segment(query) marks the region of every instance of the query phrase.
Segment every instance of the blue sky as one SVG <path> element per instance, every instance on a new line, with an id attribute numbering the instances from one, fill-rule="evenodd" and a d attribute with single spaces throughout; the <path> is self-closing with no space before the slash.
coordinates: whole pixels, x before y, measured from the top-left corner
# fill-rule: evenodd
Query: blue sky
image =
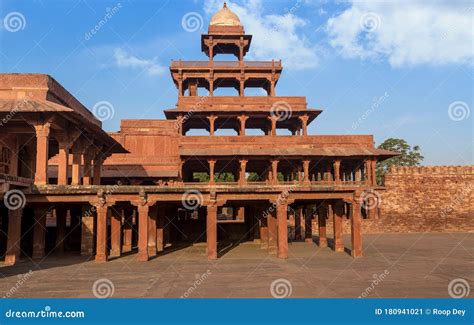
<path id="1" fill-rule="evenodd" d="M 228 2 L 229 7 L 238 14 L 247 32 L 254 35 L 253 43 L 247 58 L 259 60 L 283 59 L 284 70 L 276 89 L 277 95 L 307 96 L 309 107 L 324 109 L 323 113 L 310 125 L 309 132 L 315 134 L 374 134 L 377 145 L 388 137 L 404 138 L 412 145 L 420 145 L 425 158 L 424 164 L 473 164 L 474 108 L 474 48 L 473 39 L 474 3 L 466 1 L 379 1 L 375 2 L 327 1 L 282 1 L 244 0 Z M 163 109 L 175 107 L 177 92 L 169 76 L 168 67 L 171 59 L 206 60 L 200 49 L 200 34 L 205 33 L 212 13 L 222 6 L 222 1 L 209 0 L 195 1 L 153 1 L 149 0 L 95 1 L 89 0 L 53 1 L 1 1 L 0 8 L 0 72 L 31 73 L 49 73 L 91 110 L 99 101 L 111 102 L 115 115 L 102 123 L 107 131 L 118 131 L 121 119 L 163 119 Z M 215 59 L 228 60 L 225 55 Z M 97 33 L 88 34 L 95 27 Z"/>

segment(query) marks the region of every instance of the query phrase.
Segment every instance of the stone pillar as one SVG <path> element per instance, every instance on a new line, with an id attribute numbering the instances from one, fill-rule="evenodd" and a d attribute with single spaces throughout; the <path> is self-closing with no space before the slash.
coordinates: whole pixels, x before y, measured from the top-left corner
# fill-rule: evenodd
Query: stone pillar
<path id="1" fill-rule="evenodd" d="M 239 136 L 245 136 L 246 122 L 249 117 L 246 115 L 242 115 L 238 117 L 240 123 L 240 127 Z"/>
<path id="2" fill-rule="evenodd" d="M 272 183 L 274 184 L 278 184 L 278 166 L 279 160 L 272 160 Z"/>
<path id="3" fill-rule="evenodd" d="M 270 135 L 272 136 L 276 136 L 276 129 L 278 118 L 278 117 L 273 115 L 269 117 L 268 117 L 271 123 L 271 130 Z"/>
<path id="4" fill-rule="evenodd" d="M 278 233 L 278 228 L 275 210 L 273 209 L 268 215 L 267 219 L 268 225 L 268 249 L 270 254 L 276 254 L 278 245 L 277 239 Z"/>
<path id="5" fill-rule="evenodd" d="M 302 135 L 305 136 L 307 135 L 307 123 L 309 118 L 308 115 L 302 115 L 304 116 L 299 116 L 299 119 L 301 123 Z"/>
<path id="6" fill-rule="evenodd" d="M 149 206 L 145 204 L 146 205 L 138 205 L 139 232 L 138 243 L 138 261 L 149 261 L 148 247 L 149 227 Z"/>
<path id="7" fill-rule="evenodd" d="M 35 180 L 35 184 L 39 185 L 43 185 L 47 184 L 48 180 L 47 169 L 48 171 L 49 147 L 49 141 L 50 129 L 51 123 L 35 124 L 34 126 L 36 134 L 37 145 L 36 148 L 36 161 Z"/>
<path id="8" fill-rule="evenodd" d="M 355 181 L 359 183 L 360 183 L 362 179 L 362 175 L 360 166 L 359 165 L 356 167 L 355 174 Z"/>
<path id="9" fill-rule="evenodd" d="M 156 206 L 150 208 L 149 224 L 148 245 L 148 253 L 149 257 L 153 257 L 157 255 L 157 215 L 158 211 Z"/>
<path id="10" fill-rule="evenodd" d="M 81 237 L 81 256 L 92 256 L 94 252 L 94 231 L 95 233 L 94 224 L 93 208 L 90 206 L 82 206 L 82 214 Z"/>
<path id="11" fill-rule="evenodd" d="M 110 210 L 111 212 L 111 242 L 110 257 L 119 257 L 121 254 L 121 227 L 122 217 L 121 210 L 118 210 L 112 207 Z"/>
<path id="12" fill-rule="evenodd" d="M 284 259 L 288 258 L 288 240 L 287 217 L 287 210 L 288 206 L 285 202 L 285 204 L 279 204 L 277 207 L 277 211 L 278 233 L 278 258 Z"/>
<path id="13" fill-rule="evenodd" d="M 216 161 L 214 160 L 208 160 L 209 168 L 209 178 L 210 176 L 209 184 L 211 185 L 215 185 L 215 165 Z"/>
<path id="14" fill-rule="evenodd" d="M 97 219 L 97 223 L 96 246 L 96 253 L 95 260 L 97 263 L 101 263 L 106 262 L 108 258 L 107 255 L 107 226 L 108 206 L 106 205 L 98 204 L 96 207 Z"/>
<path id="15" fill-rule="evenodd" d="M 89 154 L 85 153 L 83 156 L 84 160 L 83 173 L 83 177 L 82 181 L 83 185 L 91 185 L 92 183 L 92 158 Z"/>
<path id="16" fill-rule="evenodd" d="M 344 212 L 344 204 L 342 201 L 338 201 L 333 207 L 333 219 L 334 217 L 333 223 L 334 245 L 333 249 L 337 252 L 342 252 L 344 251 L 344 247 L 342 235 L 342 224 Z"/>
<path id="17" fill-rule="evenodd" d="M 164 236 L 165 216 L 165 212 L 164 208 L 160 207 L 158 208 L 157 219 L 157 223 L 156 242 L 156 246 L 157 252 L 160 252 L 164 250 L 165 245 Z"/>
<path id="18" fill-rule="evenodd" d="M 33 234 L 33 250 L 32 259 L 40 259 L 44 258 L 45 254 L 45 249 L 46 227 L 46 218 L 49 211 L 46 207 L 35 207 L 34 212 L 34 221 L 35 219 Z"/>
<path id="19" fill-rule="evenodd" d="M 9 210 L 8 215 L 8 232 L 7 247 L 5 257 L 5 265 L 13 265 L 17 263 L 20 259 L 21 247 L 21 221 L 23 208 L 20 208 L 15 210 Z"/>
<path id="20" fill-rule="evenodd" d="M 371 160 L 372 167 L 371 169 L 372 175 L 371 177 L 372 181 L 372 185 L 377 185 L 376 170 L 376 160 Z"/>
<path id="21" fill-rule="evenodd" d="M 341 161 L 339 160 L 335 160 L 333 161 L 334 175 L 334 180 L 336 184 L 340 184 L 341 183 L 340 170 Z"/>
<path id="22" fill-rule="evenodd" d="M 67 215 L 68 211 L 66 207 L 62 206 L 60 206 L 55 209 L 56 219 L 56 234 L 57 234 L 56 238 L 55 251 L 61 253 L 63 253 L 65 249 L 66 226 Z"/>
<path id="23" fill-rule="evenodd" d="M 209 96 L 213 96 L 214 86 L 214 79 L 212 74 L 211 72 L 211 76 L 208 80 L 209 84 Z"/>
<path id="24" fill-rule="evenodd" d="M 246 165 L 248 161 L 249 160 L 240 159 L 242 160 L 239 160 L 240 165 L 239 176 L 239 185 L 245 185 L 247 184 L 246 175 Z"/>
<path id="25" fill-rule="evenodd" d="M 305 207 L 305 242 L 311 244 L 313 243 L 312 228 L 312 218 L 313 214 L 312 207 L 308 205 L 308 206 Z"/>
<path id="26" fill-rule="evenodd" d="M 301 232 L 301 221 L 302 209 L 301 207 L 297 207 L 295 210 L 294 221 L 295 219 L 295 240 L 297 241 L 302 239 Z"/>
<path id="27" fill-rule="evenodd" d="M 362 248 L 361 225 L 361 208 L 358 200 L 354 200 L 351 205 L 352 210 L 351 217 L 351 242 L 352 246 L 351 255 L 354 257 L 358 257 L 362 256 Z"/>
<path id="28" fill-rule="evenodd" d="M 217 205 L 207 205 L 207 213 L 206 222 L 207 226 L 206 229 L 207 251 L 207 255 L 209 260 L 213 260 L 217 259 Z"/>
<path id="29" fill-rule="evenodd" d="M 260 229 L 261 249 L 268 249 L 268 226 L 267 224 L 268 218 L 263 217 L 259 219 L 260 225 Z"/>
<path id="30" fill-rule="evenodd" d="M 178 77 L 178 97 L 182 97 L 183 95 L 183 84 L 182 77 Z"/>
<path id="31" fill-rule="evenodd" d="M 72 157 L 72 177 L 71 184 L 74 185 L 81 185 L 82 155 L 83 154 L 81 144 L 79 140 L 77 140 L 76 144 L 73 146 L 72 151 L 73 156 Z"/>
<path id="32" fill-rule="evenodd" d="M 321 204 L 318 209 L 318 222 L 319 246 L 322 247 L 327 247 L 327 237 L 326 226 L 326 222 L 327 212 L 328 214 L 327 208 L 325 204 Z"/>
<path id="33" fill-rule="evenodd" d="M 131 208 L 124 208 L 123 211 L 124 216 L 123 235 L 123 244 L 122 251 L 123 253 L 130 252 L 132 249 L 132 233 L 133 213 L 133 209 Z"/>
<path id="34" fill-rule="evenodd" d="M 207 117 L 209 121 L 209 128 L 210 136 L 214 136 L 215 130 L 215 121 L 217 118 L 217 116 L 213 115 Z"/>
<path id="35" fill-rule="evenodd" d="M 59 143 L 58 164 L 58 185 L 67 185 L 69 177 L 68 173 L 69 161 L 69 156 L 70 144 L 66 141 L 60 141 Z"/>
<path id="36" fill-rule="evenodd" d="M 97 157 L 96 157 L 93 162 L 93 185 L 101 185 L 101 176 L 102 164 L 103 162 L 101 158 Z"/>
<path id="37" fill-rule="evenodd" d="M 209 53 L 209 58 L 210 62 L 213 62 L 213 57 L 214 55 L 213 50 L 214 46 L 213 44 L 212 37 L 211 35 L 210 44 L 208 45 Z"/>
<path id="38" fill-rule="evenodd" d="M 303 160 L 303 167 L 304 177 L 303 182 L 306 183 L 310 183 L 309 172 L 309 167 L 310 161 L 308 160 Z"/>

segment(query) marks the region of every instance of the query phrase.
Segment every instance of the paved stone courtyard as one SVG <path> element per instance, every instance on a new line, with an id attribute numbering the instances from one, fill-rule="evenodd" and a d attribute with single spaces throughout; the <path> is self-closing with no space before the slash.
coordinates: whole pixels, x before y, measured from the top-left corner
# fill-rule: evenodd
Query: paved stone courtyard
<path id="1" fill-rule="evenodd" d="M 38 265 L 26 260 L 15 267 L 0 266 L 0 294 L 15 297 L 94 297 L 93 286 L 98 279 L 107 279 L 112 281 L 97 289 L 99 293 L 108 294 L 107 285 L 113 284 L 113 297 L 229 297 L 272 297 L 271 286 L 275 280 L 280 280 L 273 293 L 284 295 L 291 293 L 291 297 L 357 297 L 364 294 L 368 297 L 449 297 L 448 285 L 452 279 L 464 278 L 472 289 L 469 296 L 474 297 L 474 234 L 460 233 L 456 234 L 385 234 L 364 236 L 365 257 L 354 259 L 345 253 L 336 253 L 328 248 L 320 249 L 315 245 L 298 242 L 289 244 L 289 260 L 281 260 L 270 256 L 256 244 L 246 243 L 233 247 L 222 248 L 226 252 L 218 261 L 207 262 L 204 245 L 199 244 L 163 254 L 147 263 L 135 261 L 136 253 L 100 265 L 75 255 L 49 257 Z M 350 243 L 350 237 L 344 237 L 345 244 Z M 10 289 L 19 288 L 14 292 Z"/>

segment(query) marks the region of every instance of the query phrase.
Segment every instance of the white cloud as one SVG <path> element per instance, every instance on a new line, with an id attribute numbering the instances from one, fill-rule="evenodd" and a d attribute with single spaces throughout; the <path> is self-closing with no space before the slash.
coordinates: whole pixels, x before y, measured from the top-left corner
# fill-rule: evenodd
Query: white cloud
<path id="1" fill-rule="evenodd" d="M 374 58 L 387 58 L 390 64 L 395 67 L 423 64 L 435 65 L 472 63 L 474 59 L 473 42 L 474 38 L 473 17 L 474 11 L 468 6 L 469 2 L 441 1 L 427 1 L 419 0 L 403 1 L 387 1 L 361 2 L 351 1 L 351 6 L 340 14 L 328 20 L 327 27 L 331 45 L 340 51 L 342 55 L 347 57 Z"/>
<path id="2" fill-rule="evenodd" d="M 114 50 L 114 57 L 115 63 L 118 67 L 129 68 L 136 68 L 144 70 L 150 75 L 153 76 L 158 75 L 162 75 L 167 69 L 159 64 L 156 58 L 152 59 L 153 60 L 142 59 L 127 52 L 123 49 L 119 48 Z"/>
<path id="3" fill-rule="evenodd" d="M 252 34 L 253 38 L 248 57 L 255 60 L 263 60 L 280 59 L 283 61 L 283 65 L 289 69 L 300 70 L 317 66 L 320 49 L 310 43 L 303 33 L 305 27 L 307 27 L 307 22 L 303 19 L 295 15 L 292 11 L 279 15 L 265 15 L 264 13 L 262 0 L 245 0 L 242 6 L 232 2 L 227 3 L 228 7 L 238 15 L 247 34 Z M 204 10 L 210 15 L 212 15 L 222 8 L 222 0 L 206 0 Z"/>

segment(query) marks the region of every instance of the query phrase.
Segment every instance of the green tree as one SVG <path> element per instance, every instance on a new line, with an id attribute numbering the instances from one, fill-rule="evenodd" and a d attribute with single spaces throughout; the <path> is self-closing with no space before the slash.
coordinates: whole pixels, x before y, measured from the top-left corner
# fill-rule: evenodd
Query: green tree
<path id="1" fill-rule="evenodd" d="M 421 154 L 421 148 L 417 145 L 411 147 L 405 140 L 396 138 L 389 138 L 379 145 L 378 148 L 381 149 L 393 151 L 398 152 L 400 155 L 388 159 L 378 163 L 376 172 L 377 176 L 377 182 L 382 185 L 384 175 L 388 172 L 391 166 L 415 166 L 420 165 L 424 158 Z"/>

